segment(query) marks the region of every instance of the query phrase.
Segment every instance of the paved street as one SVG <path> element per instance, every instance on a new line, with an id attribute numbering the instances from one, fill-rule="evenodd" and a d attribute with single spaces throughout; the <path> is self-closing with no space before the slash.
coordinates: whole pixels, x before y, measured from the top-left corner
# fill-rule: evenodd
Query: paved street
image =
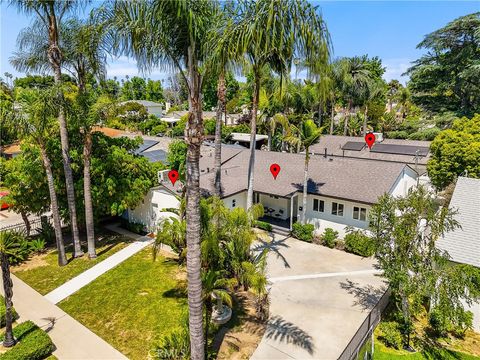
<path id="1" fill-rule="evenodd" d="M 374 261 L 336 250 L 292 239 L 277 236 L 270 246 L 271 250 L 268 260 L 268 274 L 271 285 L 270 295 L 271 301 L 269 322 L 265 335 L 251 359 L 337 359 L 366 317 L 383 293 L 385 288 L 382 279 L 374 274 L 379 272 L 373 267 Z"/>

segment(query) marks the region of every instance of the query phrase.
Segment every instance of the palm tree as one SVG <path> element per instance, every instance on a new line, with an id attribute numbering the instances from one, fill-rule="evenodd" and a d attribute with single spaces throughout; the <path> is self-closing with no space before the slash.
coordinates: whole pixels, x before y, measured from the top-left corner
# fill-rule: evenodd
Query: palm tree
<path id="1" fill-rule="evenodd" d="M 233 24 L 228 35 L 231 40 L 231 49 L 237 55 L 245 56 L 253 71 L 253 91 L 250 145 L 250 158 L 248 172 L 247 209 L 253 205 L 253 192 L 257 117 L 262 70 L 265 66 L 272 68 L 275 72 L 284 74 L 289 72 L 294 58 L 305 59 L 308 63 L 313 64 L 313 59 L 317 57 L 317 64 L 321 62 L 327 63 L 329 52 L 329 38 L 325 24 L 313 5 L 304 0 L 260 0 L 255 2 L 251 1 L 239 3 L 232 18 Z"/>
<path id="2" fill-rule="evenodd" d="M 301 223 L 305 224 L 306 219 L 307 199 L 308 171 L 309 162 L 310 158 L 309 149 L 310 147 L 318 142 L 321 136 L 321 129 L 317 127 L 313 120 L 307 120 L 302 122 L 295 132 L 299 135 L 295 136 L 292 135 L 287 137 L 286 140 L 293 145 L 305 149 L 305 161 L 304 174 L 303 195 L 303 199 L 302 203 L 303 209 L 301 219 Z"/>
<path id="3" fill-rule="evenodd" d="M 135 57 L 140 70 L 147 71 L 153 67 L 176 68 L 187 84 L 189 105 L 189 114 L 185 134 L 188 147 L 187 152 L 186 191 L 187 201 L 186 214 L 187 266 L 190 338 L 191 342 L 191 359 L 200 360 L 205 358 L 204 345 L 200 237 L 200 208 L 199 167 L 200 151 L 203 135 L 201 92 L 203 77 L 201 71 L 201 66 L 207 57 L 206 33 L 210 30 L 218 9 L 216 5 L 206 0 L 166 1 L 154 0 L 150 2 L 131 2 L 117 1 L 100 13 L 106 20 L 112 47 L 115 53 Z"/>
<path id="4" fill-rule="evenodd" d="M 363 136 L 365 136 L 367 132 L 368 110 L 368 106 L 369 102 L 381 95 L 385 92 L 385 87 L 383 83 L 377 80 L 372 80 L 372 79 L 368 81 L 364 91 L 363 101 L 365 105 L 364 106 L 363 127 L 362 125 Z"/>
<path id="5" fill-rule="evenodd" d="M 13 336 L 13 331 L 12 327 L 13 321 L 13 315 L 12 311 L 13 307 L 12 299 L 13 295 L 13 285 L 10 274 L 10 270 L 9 257 L 15 254 L 19 250 L 21 241 L 23 237 L 23 234 L 17 232 L 5 231 L 0 231 L 0 263 L 2 271 L 3 284 L 5 297 L 5 336 L 2 345 L 7 348 L 15 345 L 16 341 Z"/>
<path id="6" fill-rule="evenodd" d="M 42 0 L 38 1 L 30 0 L 10 0 L 11 4 L 15 5 L 19 11 L 31 15 L 37 16 L 38 23 L 44 29 L 48 29 L 48 47 L 46 52 L 49 63 L 54 74 L 54 80 L 56 85 L 57 93 L 55 96 L 59 98 L 58 120 L 60 127 L 60 134 L 62 151 L 62 155 L 65 177 L 68 205 L 74 245 L 74 257 L 79 257 L 83 255 L 80 243 L 77 219 L 74 188 L 73 177 L 70 162 L 69 143 L 65 111 L 62 99 L 63 95 L 61 88 L 62 78 L 62 52 L 59 46 L 59 24 L 61 23 L 63 16 L 74 11 L 79 6 L 89 3 L 69 0 Z"/>
<path id="7" fill-rule="evenodd" d="M 93 209 L 91 193 L 90 164 L 92 149 L 92 138 L 91 129 L 97 117 L 88 115 L 90 105 L 86 85 L 88 75 L 95 75 L 100 83 L 105 79 L 106 69 L 106 54 L 102 46 L 103 31 L 101 27 L 91 22 L 85 22 L 72 18 L 61 24 L 59 45 L 63 55 L 62 68 L 71 73 L 77 80 L 79 91 L 78 101 L 81 106 L 80 113 L 77 117 L 82 126 L 84 135 L 84 200 L 88 250 L 89 258 L 96 258 L 95 247 Z M 20 49 L 9 59 L 18 71 L 45 71 L 50 66 L 47 56 L 48 43 L 46 30 L 37 19 L 33 25 L 22 30 L 18 38 Z"/>
<path id="8" fill-rule="evenodd" d="M 59 267 L 67 264 L 64 246 L 57 196 L 55 188 L 52 166 L 47 150 L 47 141 L 55 136 L 53 129 L 52 118 L 57 115 L 60 108 L 58 104 L 59 98 L 54 96 L 57 90 L 53 89 L 42 90 L 36 89 L 31 89 L 23 92 L 19 102 L 25 115 L 20 118 L 21 127 L 25 136 L 30 136 L 34 143 L 39 147 L 46 174 L 50 198 L 51 208 L 56 240 Z"/>
<path id="9" fill-rule="evenodd" d="M 213 303 L 212 298 L 215 297 L 218 301 L 218 303 L 225 303 L 232 308 L 232 299 L 229 293 L 232 289 L 235 283 L 235 279 L 228 279 L 224 277 L 221 271 L 208 270 L 202 274 L 203 299 L 205 306 L 205 352 L 208 353 L 208 343 L 209 327 L 212 315 L 213 307 Z"/>
<path id="10" fill-rule="evenodd" d="M 344 130 L 343 135 L 347 136 L 348 124 L 354 102 L 358 101 L 364 92 L 371 78 L 371 72 L 369 69 L 366 56 L 360 57 L 356 56 L 349 58 L 344 58 L 340 60 L 336 75 L 340 79 L 341 92 L 347 104 L 347 111 L 344 120 Z"/>

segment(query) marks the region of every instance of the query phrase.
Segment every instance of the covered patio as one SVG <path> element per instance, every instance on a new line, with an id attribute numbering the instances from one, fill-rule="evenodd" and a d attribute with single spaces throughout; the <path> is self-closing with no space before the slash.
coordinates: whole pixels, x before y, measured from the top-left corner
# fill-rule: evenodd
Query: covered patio
<path id="1" fill-rule="evenodd" d="M 292 197 L 283 197 L 256 192 L 254 194 L 255 203 L 259 203 L 263 205 L 264 209 L 264 216 L 258 220 L 260 220 L 285 229 L 291 229 L 293 224 L 297 220 L 298 202 L 298 198 L 297 194 L 292 195 Z"/>

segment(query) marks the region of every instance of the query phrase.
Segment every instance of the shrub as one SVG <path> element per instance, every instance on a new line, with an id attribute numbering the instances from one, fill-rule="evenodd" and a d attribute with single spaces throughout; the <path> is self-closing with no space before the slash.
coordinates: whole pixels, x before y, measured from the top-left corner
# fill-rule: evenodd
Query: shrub
<path id="1" fill-rule="evenodd" d="M 272 231 L 272 225 L 266 222 L 257 220 L 254 222 L 254 226 L 260 229 L 267 231 Z"/>
<path id="2" fill-rule="evenodd" d="M 48 334 L 43 330 L 41 329 L 31 321 L 26 321 L 16 326 L 13 330 L 14 337 L 18 340 L 18 343 L 12 348 L 6 352 L 0 355 L 0 359 L 5 360 L 39 360 L 44 359 L 52 353 L 54 349 L 54 345 Z"/>
<path id="3" fill-rule="evenodd" d="M 311 242 L 313 238 L 314 225 L 312 224 L 302 224 L 297 222 L 293 224 L 293 229 L 291 233 L 295 238 L 308 242 Z"/>
<path id="4" fill-rule="evenodd" d="M 29 249 L 30 251 L 35 253 L 38 252 L 42 252 L 45 248 L 46 241 L 44 239 L 40 238 L 35 238 L 37 239 L 30 240 L 29 243 Z"/>
<path id="5" fill-rule="evenodd" d="M 326 228 L 323 234 L 322 235 L 323 244 L 328 247 L 330 248 L 334 248 L 335 247 L 338 235 L 338 232 L 330 228 Z"/>
<path id="6" fill-rule="evenodd" d="M 140 223 L 132 222 L 127 221 L 129 220 L 123 219 L 122 218 L 121 225 L 121 226 L 130 231 L 141 235 L 145 235 L 146 233 L 144 229 L 145 228 L 144 224 Z"/>
<path id="7" fill-rule="evenodd" d="M 437 309 L 433 309 L 430 313 L 428 317 L 428 321 L 431 328 L 436 336 L 444 336 L 448 333 L 450 325 L 448 319 Z"/>
<path id="8" fill-rule="evenodd" d="M 3 296 L 0 296 L 0 302 L 1 300 L 0 307 L 0 328 L 6 327 L 5 326 L 6 323 L 5 320 L 6 309 L 5 304 L 5 300 Z M 13 320 L 15 320 L 19 318 L 18 314 L 14 308 L 12 306 L 12 314 Z"/>
<path id="9" fill-rule="evenodd" d="M 347 232 L 348 232 L 344 239 L 345 243 L 345 251 L 356 254 L 364 257 L 368 257 L 372 256 L 375 252 L 375 245 L 372 239 L 366 235 L 363 231 L 359 230 L 348 229 Z"/>
<path id="10" fill-rule="evenodd" d="M 40 238 L 44 240 L 46 244 L 50 244 L 54 243 L 55 239 L 55 230 L 51 223 L 48 221 L 43 221 L 42 224 L 41 228 L 38 233 L 38 238 Z"/>
<path id="11" fill-rule="evenodd" d="M 396 349 L 400 349 L 403 343 L 402 338 L 401 332 L 400 332 L 398 324 L 395 322 L 381 322 L 380 325 L 380 329 L 382 333 L 382 337 L 378 337 L 385 343 L 386 346 L 395 348 Z"/>

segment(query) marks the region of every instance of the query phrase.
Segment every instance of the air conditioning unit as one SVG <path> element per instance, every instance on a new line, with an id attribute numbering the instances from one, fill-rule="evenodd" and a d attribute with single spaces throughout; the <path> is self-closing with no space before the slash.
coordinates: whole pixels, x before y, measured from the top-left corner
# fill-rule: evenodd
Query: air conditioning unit
<path id="1" fill-rule="evenodd" d="M 383 133 L 377 132 L 372 133 L 374 134 L 375 138 L 375 142 L 382 142 L 384 140 L 383 137 Z"/>
<path id="2" fill-rule="evenodd" d="M 167 180 L 168 180 L 168 176 L 169 170 L 161 170 L 163 171 L 158 171 L 157 175 L 158 177 L 158 181 L 160 184 Z"/>

